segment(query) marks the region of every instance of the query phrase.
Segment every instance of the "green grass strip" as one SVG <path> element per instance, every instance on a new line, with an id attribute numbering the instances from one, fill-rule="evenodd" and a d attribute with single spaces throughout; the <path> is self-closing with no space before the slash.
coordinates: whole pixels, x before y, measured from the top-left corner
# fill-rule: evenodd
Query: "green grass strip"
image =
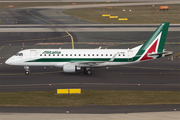
<path id="1" fill-rule="evenodd" d="M 129 91 L 101 90 L 84 90 L 83 89 L 82 94 L 56 95 L 56 91 L 45 91 L 25 92 L 1 92 L 0 95 L 0 106 L 37 106 L 46 107 L 50 106 L 54 107 L 71 106 L 85 106 L 89 104 L 106 105 L 141 105 L 162 104 L 180 104 L 180 91 Z"/>
<path id="2" fill-rule="evenodd" d="M 85 20 L 96 23 L 107 23 L 112 24 L 110 23 L 119 24 L 159 24 L 163 22 L 177 23 L 178 25 L 180 22 L 180 21 L 178 17 L 180 13 L 180 4 L 173 4 L 171 5 L 167 5 L 169 6 L 169 10 L 167 11 L 159 11 L 159 7 L 162 5 L 155 5 L 155 7 L 152 7 L 152 5 L 133 6 L 124 6 L 114 7 L 114 9 L 109 9 L 109 7 L 90 8 L 76 9 L 72 9 L 64 11 L 65 13 L 79 18 Z M 117 18 L 102 17 L 103 14 L 108 14 L 112 16 L 117 16 L 119 17 Z M 118 20 L 118 18 L 125 18 L 128 18 L 128 20 Z M 155 9 L 155 11 L 152 10 Z M 125 11 L 122 10 L 124 9 Z"/>

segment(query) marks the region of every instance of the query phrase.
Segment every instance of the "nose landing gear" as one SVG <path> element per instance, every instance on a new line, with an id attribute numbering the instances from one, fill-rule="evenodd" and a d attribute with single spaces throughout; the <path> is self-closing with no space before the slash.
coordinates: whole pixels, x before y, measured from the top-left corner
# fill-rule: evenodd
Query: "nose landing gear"
<path id="1" fill-rule="evenodd" d="M 28 75 L 29 75 L 29 71 L 25 71 L 25 74 Z"/>
<path id="2" fill-rule="evenodd" d="M 29 67 L 30 66 L 24 66 L 26 76 L 27 74 L 28 76 L 30 72 Z"/>

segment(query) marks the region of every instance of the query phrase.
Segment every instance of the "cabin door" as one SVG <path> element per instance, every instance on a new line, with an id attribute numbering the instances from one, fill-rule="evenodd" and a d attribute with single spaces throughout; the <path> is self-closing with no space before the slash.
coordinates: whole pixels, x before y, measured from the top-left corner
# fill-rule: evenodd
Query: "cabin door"
<path id="1" fill-rule="evenodd" d="M 30 50 L 30 59 L 32 60 L 36 59 L 36 50 Z"/>
<path id="2" fill-rule="evenodd" d="M 133 61 L 133 51 L 130 49 L 128 49 L 128 61 Z"/>

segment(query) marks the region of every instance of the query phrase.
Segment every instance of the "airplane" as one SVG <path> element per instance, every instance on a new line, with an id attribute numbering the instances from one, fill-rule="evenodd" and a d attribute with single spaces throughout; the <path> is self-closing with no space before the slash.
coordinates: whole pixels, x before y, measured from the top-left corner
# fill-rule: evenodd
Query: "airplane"
<path id="1" fill-rule="evenodd" d="M 104 67 L 108 67 L 124 65 L 146 61 L 152 60 L 170 55 L 172 55 L 172 51 L 166 51 L 164 50 L 164 46 L 170 22 L 163 22 L 154 32 L 144 44 L 138 46 L 131 49 L 77 49 L 28 49 L 22 50 L 5 61 L 6 64 L 11 65 L 20 66 L 24 66 L 26 76 L 27 75 L 29 75 L 30 71 L 29 67 L 32 66 L 51 66 L 58 67 L 63 69 L 63 72 L 69 73 L 73 73 L 82 69 L 87 75 L 91 75 L 92 73 L 91 68 Z"/>

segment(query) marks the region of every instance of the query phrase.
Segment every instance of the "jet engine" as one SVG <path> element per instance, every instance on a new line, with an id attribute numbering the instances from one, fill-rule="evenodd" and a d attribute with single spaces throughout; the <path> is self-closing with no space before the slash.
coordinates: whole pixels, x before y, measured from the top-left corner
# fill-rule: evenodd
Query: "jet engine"
<path id="1" fill-rule="evenodd" d="M 65 64 L 63 67 L 63 71 L 65 72 L 72 73 L 76 72 L 76 71 L 81 69 L 82 68 L 75 65 L 69 64 Z"/>

